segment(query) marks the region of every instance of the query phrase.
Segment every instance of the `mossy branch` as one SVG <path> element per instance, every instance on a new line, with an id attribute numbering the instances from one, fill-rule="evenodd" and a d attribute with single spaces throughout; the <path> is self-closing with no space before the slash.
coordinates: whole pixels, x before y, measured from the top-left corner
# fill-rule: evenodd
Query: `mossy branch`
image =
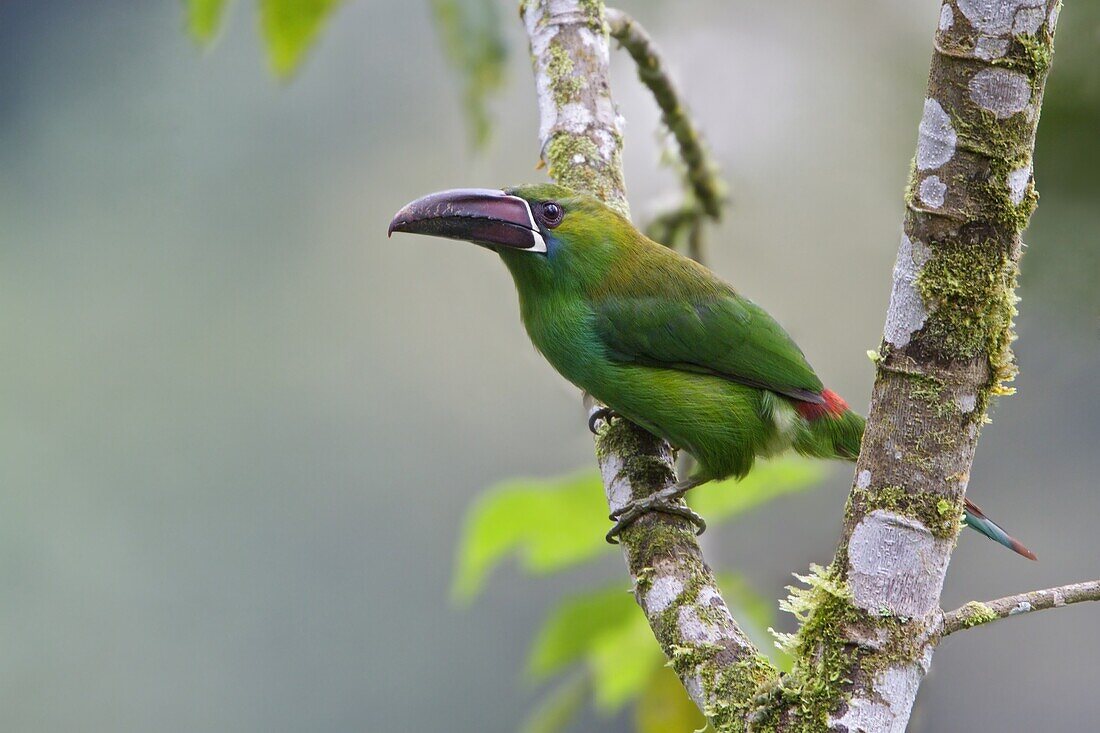
<path id="1" fill-rule="evenodd" d="M 637 599 L 670 662 L 692 698 L 718 731 L 742 730 L 759 687 L 776 681 L 778 674 L 766 657 L 762 656 L 736 624 L 703 557 L 691 525 L 681 518 L 651 513 L 630 526 L 620 536 Z M 591 193 L 625 213 L 629 213 L 622 173 L 620 121 L 611 97 L 608 73 L 609 39 L 604 4 L 601 0 L 524 0 L 519 7 L 529 38 L 539 103 L 541 151 L 551 176 L 567 186 Z M 610 509 L 615 511 L 634 498 L 643 498 L 675 482 L 673 451 L 668 444 L 621 418 L 598 431 L 596 450 Z M 717 201 L 717 191 L 703 195 Z M 695 135 L 696 153 L 702 152 Z"/>
<path id="2" fill-rule="evenodd" d="M 984 602 L 972 601 L 959 608 L 945 614 L 941 636 L 947 636 L 961 630 L 969 629 L 1003 619 L 1036 611 L 1064 607 L 1081 602 L 1100 601 L 1100 580 L 1089 581 L 1022 593 Z"/>
<path id="3" fill-rule="evenodd" d="M 608 71 L 609 45 L 603 3 L 592 0 L 521 0 L 520 13 L 528 35 L 539 109 L 539 133 L 541 156 L 551 177 L 570 188 L 591 193 L 622 213 L 629 216 L 621 158 L 622 143 L 621 124 L 611 95 Z"/>
<path id="4" fill-rule="evenodd" d="M 647 236 L 677 250 L 700 262 L 706 259 L 703 232 L 705 219 L 719 222 L 723 207 L 728 201 L 726 183 L 722 180 L 717 166 L 709 154 L 699 132 L 688 113 L 682 95 L 675 85 L 659 50 L 643 27 L 623 11 L 608 8 L 606 15 L 611 36 L 617 39 L 635 62 L 640 81 L 650 90 L 662 114 L 662 121 L 676 142 L 685 189 L 685 201 L 675 208 L 658 215 L 646 228 Z"/>
<path id="5" fill-rule="evenodd" d="M 784 707 L 780 729 L 807 727 L 817 730 L 903 730 L 942 628 L 939 599 L 958 528 L 976 445 L 992 397 L 1011 392 L 1006 386 L 1016 371 L 1011 351 L 1016 277 L 1022 234 L 1037 203 L 1032 176 L 1032 154 L 1053 43 L 1059 0 L 943 0 L 906 200 L 906 212 L 869 415 L 846 512 L 844 531 L 827 578 L 850 595 L 815 604 L 806 612 L 794 681 L 803 689 L 828 688 L 812 705 Z M 996 615 L 974 605 L 952 618 L 971 621 Z M 828 665 L 805 665 L 806 653 L 812 651 Z"/>
<path id="6" fill-rule="evenodd" d="M 675 139 L 685 168 L 685 177 L 695 200 L 702 213 L 716 221 L 720 219 L 727 188 L 719 175 L 717 166 L 709 156 L 699 132 L 688 113 L 682 97 L 669 74 L 659 50 L 643 27 L 629 15 L 617 9 L 609 8 L 605 13 L 611 36 L 618 40 L 636 63 L 639 79 L 650 90 L 662 113 L 662 120 Z"/>

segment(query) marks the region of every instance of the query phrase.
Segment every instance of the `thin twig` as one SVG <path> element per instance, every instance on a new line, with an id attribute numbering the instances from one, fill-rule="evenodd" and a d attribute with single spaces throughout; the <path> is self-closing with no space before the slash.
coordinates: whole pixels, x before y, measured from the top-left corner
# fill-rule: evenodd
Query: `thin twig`
<path id="1" fill-rule="evenodd" d="M 645 30 L 632 18 L 620 10 L 609 8 L 605 12 L 611 35 L 617 39 L 636 62 L 639 78 L 652 93 L 662 113 L 662 120 L 677 142 L 686 170 L 685 174 L 693 195 L 707 216 L 716 221 L 720 218 L 726 187 L 719 176 L 717 167 L 710 158 L 703 144 L 702 137 L 688 115 L 681 97 L 666 69 L 661 54 Z"/>
<path id="2" fill-rule="evenodd" d="M 673 208 L 667 209 L 654 216 L 646 226 L 644 232 L 651 239 L 678 251 L 681 251 L 681 243 L 684 233 L 688 232 L 706 215 L 689 194 L 688 200 Z"/>
<path id="3" fill-rule="evenodd" d="M 945 614 L 943 631 L 940 636 L 946 636 L 958 631 L 982 625 L 1006 618 L 1045 609 L 1058 608 L 1077 603 L 1091 601 L 1100 601 L 1100 580 L 1084 582 L 1022 593 L 984 602 L 972 601 L 957 609 Z"/>

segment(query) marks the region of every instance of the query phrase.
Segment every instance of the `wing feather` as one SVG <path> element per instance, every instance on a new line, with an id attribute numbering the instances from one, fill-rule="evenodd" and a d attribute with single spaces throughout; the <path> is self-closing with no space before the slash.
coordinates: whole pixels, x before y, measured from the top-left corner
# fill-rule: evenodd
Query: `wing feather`
<path id="1" fill-rule="evenodd" d="M 612 358 L 621 362 L 712 374 L 740 383 L 773 391 L 806 402 L 821 403 L 823 386 L 797 345 L 775 320 L 760 307 L 732 292 L 712 293 L 698 300 L 654 295 L 609 295 L 594 305 L 596 331 Z"/>

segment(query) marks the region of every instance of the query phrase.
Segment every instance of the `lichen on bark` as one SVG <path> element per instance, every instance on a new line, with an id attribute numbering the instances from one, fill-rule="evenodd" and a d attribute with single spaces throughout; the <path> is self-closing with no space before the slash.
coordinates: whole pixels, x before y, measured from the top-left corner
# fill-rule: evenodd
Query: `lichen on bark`
<path id="1" fill-rule="evenodd" d="M 625 215 L 629 214 L 621 163 L 621 123 L 612 99 L 608 80 L 609 46 L 603 3 L 586 0 L 523 0 L 519 12 L 528 32 L 540 114 L 539 136 L 542 158 L 552 177 L 565 186 L 594 194 Z"/>
<path id="2" fill-rule="evenodd" d="M 937 604 L 960 520 L 975 447 L 992 396 L 1007 393 L 1016 368 L 1011 349 L 1021 235 L 1038 201 L 1032 178 L 1032 156 L 1044 85 L 1050 65 L 1057 0 L 947 0 L 942 7 L 915 159 L 905 198 L 907 210 L 890 311 L 879 360 L 868 424 L 846 515 L 844 533 L 829 573 L 830 582 L 850 592 L 850 602 L 819 594 L 805 611 L 798 655 L 835 662 L 810 671 L 810 686 L 824 686 L 823 675 L 843 677 L 828 705 L 827 728 L 903 731 L 921 678 L 926 672 L 943 619 Z M 813 723 L 792 707 L 789 715 Z"/>

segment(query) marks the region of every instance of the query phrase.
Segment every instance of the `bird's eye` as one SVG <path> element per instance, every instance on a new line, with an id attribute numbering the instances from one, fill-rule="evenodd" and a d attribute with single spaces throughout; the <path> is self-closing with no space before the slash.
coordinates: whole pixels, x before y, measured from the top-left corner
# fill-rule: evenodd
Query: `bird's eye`
<path id="1" fill-rule="evenodd" d="M 541 217 L 545 225 L 549 228 L 553 228 L 560 224 L 564 216 L 564 210 L 560 205 L 554 202 L 545 202 L 541 207 Z"/>

